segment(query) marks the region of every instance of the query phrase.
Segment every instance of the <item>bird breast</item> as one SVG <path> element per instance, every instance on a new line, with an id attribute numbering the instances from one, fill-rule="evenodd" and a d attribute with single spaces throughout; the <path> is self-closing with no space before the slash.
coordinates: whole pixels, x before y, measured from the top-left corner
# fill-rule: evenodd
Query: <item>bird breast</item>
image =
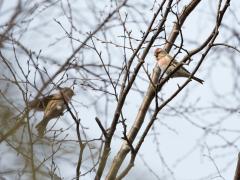
<path id="1" fill-rule="evenodd" d="M 159 58 L 158 63 L 159 66 L 162 71 L 163 71 L 168 67 L 169 63 L 169 60 L 166 56 L 164 57 Z"/>

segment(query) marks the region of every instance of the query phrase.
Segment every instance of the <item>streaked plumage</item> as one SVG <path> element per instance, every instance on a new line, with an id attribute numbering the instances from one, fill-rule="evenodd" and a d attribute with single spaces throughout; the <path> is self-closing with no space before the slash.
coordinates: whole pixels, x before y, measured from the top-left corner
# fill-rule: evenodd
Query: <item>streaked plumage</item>
<path id="1" fill-rule="evenodd" d="M 174 59 L 172 61 L 173 57 L 169 55 L 166 51 L 160 48 L 157 48 L 155 51 L 155 56 L 159 66 L 162 72 L 164 72 L 166 70 L 166 74 L 168 74 L 172 72 L 179 63 Z M 188 78 L 191 74 L 189 71 L 182 66 L 171 76 L 174 77 L 184 77 Z M 192 79 L 202 84 L 203 84 L 204 81 L 194 76 L 193 75 Z M 169 67 L 169 65 L 171 61 L 171 65 Z M 167 68 L 167 70 L 165 69 Z"/>
<path id="2" fill-rule="evenodd" d="M 38 111 L 44 111 L 44 115 L 42 120 L 36 125 L 36 128 L 38 131 L 39 136 L 43 136 L 45 132 L 48 122 L 52 119 L 60 116 L 63 115 L 63 112 L 66 108 L 66 103 L 68 103 L 71 99 L 74 94 L 73 90 L 70 88 L 63 88 L 61 89 L 60 89 L 59 93 L 53 94 L 49 96 L 29 102 L 29 107 L 30 109 L 34 109 Z"/>

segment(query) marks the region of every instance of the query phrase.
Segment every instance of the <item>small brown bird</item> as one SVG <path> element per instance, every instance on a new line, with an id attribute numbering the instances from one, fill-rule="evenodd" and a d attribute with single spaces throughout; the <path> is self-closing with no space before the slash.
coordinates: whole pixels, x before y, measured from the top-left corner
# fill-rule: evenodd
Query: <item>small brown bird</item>
<path id="1" fill-rule="evenodd" d="M 155 56 L 158 64 L 162 72 L 164 72 L 166 70 L 166 74 L 170 74 L 175 68 L 177 65 L 178 67 L 179 62 L 178 62 L 174 59 L 173 61 L 173 57 L 168 54 L 164 49 L 158 48 L 155 51 Z M 191 74 L 188 70 L 183 67 L 181 67 L 171 76 L 174 77 L 184 77 L 188 78 Z M 203 84 L 204 81 L 203 80 L 198 78 L 194 76 L 193 75 L 192 79 L 202 84 Z M 172 64 L 169 66 L 170 62 Z M 165 69 L 167 68 L 167 70 Z"/>
<path id="2" fill-rule="evenodd" d="M 63 112 L 66 108 L 66 103 L 69 103 L 71 99 L 74 94 L 73 90 L 70 88 L 64 87 L 66 88 L 61 88 L 59 92 L 55 94 L 50 95 L 46 97 L 29 102 L 29 107 L 30 109 L 34 109 L 38 111 L 44 111 L 44 115 L 42 120 L 35 126 L 38 132 L 39 136 L 43 136 L 45 132 L 48 122 L 52 119 L 60 116 L 63 115 Z"/>

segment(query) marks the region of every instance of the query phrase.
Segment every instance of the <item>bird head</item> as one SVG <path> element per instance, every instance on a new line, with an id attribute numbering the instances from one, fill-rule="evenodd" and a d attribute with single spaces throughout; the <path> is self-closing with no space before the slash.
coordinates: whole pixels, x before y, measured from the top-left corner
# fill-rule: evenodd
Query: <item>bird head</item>
<path id="1" fill-rule="evenodd" d="M 65 87 L 66 88 L 61 88 L 60 90 L 61 92 L 65 97 L 66 98 L 69 100 L 71 99 L 74 94 L 73 90 L 71 88 Z"/>
<path id="2" fill-rule="evenodd" d="M 160 56 L 164 56 L 168 53 L 163 49 L 161 48 L 157 48 L 155 51 L 154 56 L 157 58 L 160 54 Z"/>

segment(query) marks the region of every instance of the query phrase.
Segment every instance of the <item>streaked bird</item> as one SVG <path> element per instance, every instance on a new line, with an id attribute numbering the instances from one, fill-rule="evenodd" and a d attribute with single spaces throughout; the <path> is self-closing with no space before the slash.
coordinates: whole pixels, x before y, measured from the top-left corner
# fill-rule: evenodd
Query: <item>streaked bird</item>
<path id="1" fill-rule="evenodd" d="M 54 118 L 56 118 L 64 114 L 63 113 L 67 106 L 65 105 L 70 102 L 71 99 L 74 94 L 73 90 L 71 88 L 65 87 L 66 88 L 61 88 L 58 93 L 47 96 L 40 99 L 32 100 L 34 101 L 29 102 L 28 107 L 29 105 L 29 109 L 34 109 L 37 111 L 44 111 L 44 115 L 42 120 L 35 126 L 38 132 L 39 136 L 43 136 L 46 130 L 47 125 L 50 120 Z"/>
<path id="2" fill-rule="evenodd" d="M 179 61 L 178 63 L 175 59 L 173 61 L 173 57 L 168 54 L 164 49 L 158 48 L 155 51 L 154 55 L 155 55 L 157 62 L 162 72 L 164 72 L 166 70 L 166 74 L 170 74 L 175 68 L 175 67 L 179 65 Z M 171 76 L 174 77 L 186 77 L 186 78 L 190 77 L 191 73 L 186 69 L 182 66 Z M 198 78 L 194 76 L 193 75 L 192 79 L 202 84 L 203 84 L 204 81 L 203 80 Z M 165 69 L 167 68 L 167 70 Z"/>

